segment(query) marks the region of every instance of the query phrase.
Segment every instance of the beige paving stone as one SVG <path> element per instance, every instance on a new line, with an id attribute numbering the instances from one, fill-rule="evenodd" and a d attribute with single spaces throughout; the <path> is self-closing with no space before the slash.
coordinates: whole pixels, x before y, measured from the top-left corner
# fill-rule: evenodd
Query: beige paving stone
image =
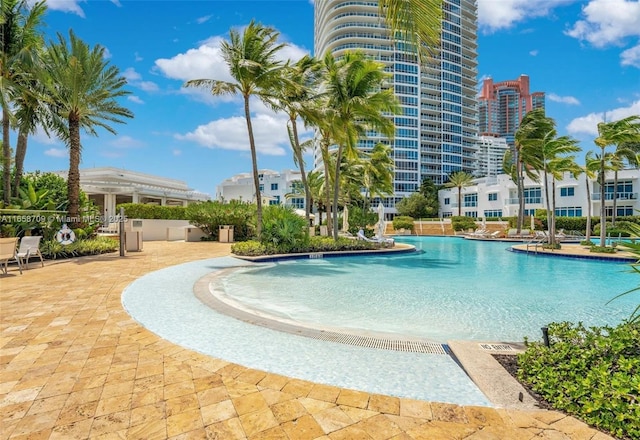
<path id="1" fill-rule="evenodd" d="M 27 435 L 37 437 L 41 431 L 50 431 L 55 426 L 60 409 L 32 415 L 25 415 L 15 427 L 12 433 L 12 437 L 17 437 L 23 435 Z"/>
<path id="2" fill-rule="evenodd" d="M 239 417 L 241 423 L 244 431 L 248 437 L 254 436 L 256 434 L 279 425 L 273 414 L 269 408 L 263 410 L 241 415 Z"/>
<path id="3" fill-rule="evenodd" d="M 233 418 L 237 418 L 238 415 L 231 401 L 226 400 L 224 401 L 201 407 L 201 415 L 205 426 L 213 424 Z"/>
<path id="4" fill-rule="evenodd" d="M 249 394 L 255 393 L 259 391 L 258 386 L 244 382 L 238 382 L 232 378 L 226 377 L 223 376 L 223 382 L 228 394 L 232 398 L 237 398 Z"/>
<path id="5" fill-rule="evenodd" d="M 269 406 L 275 405 L 274 404 L 291 400 L 294 398 L 292 395 L 277 390 L 269 389 L 261 389 L 260 392 Z"/>
<path id="6" fill-rule="evenodd" d="M 388 417 L 380 414 L 369 418 L 364 419 L 355 426 L 359 426 L 375 440 L 386 440 L 403 432 L 401 428 Z"/>
<path id="7" fill-rule="evenodd" d="M 363 429 L 357 425 L 351 425 L 336 431 L 329 434 L 329 438 L 332 440 L 372 440 L 372 437 Z"/>
<path id="8" fill-rule="evenodd" d="M 165 404 L 166 412 L 167 416 L 178 414 L 189 410 L 198 409 L 200 406 L 197 395 L 192 393 L 192 394 L 183 395 L 178 397 L 166 400 L 166 406 Z"/>
<path id="9" fill-rule="evenodd" d="M 265 377 L 257 384 L 261 387 L 266 388 L 277 390 L 281 390 L 285 386 L 289 380 L 287 377 L 275 374 L 270 373 L 266 373 Z"/>
<path id="10" fill-rule="evenodd" d="M 164 399 L 164 391 L 162 387 L 156 387 L 151 389 L 135 392 L 131 395 L 131 407 L 136 408 L 154 403 L 160 401 Z"/>
<path id="11" fill-rule="evenodd" d="M 212 424 L 205 427 L 205 431 L 209 439 L 214 439 L 243 440 L 247 438 L 239 418 L 233 418 Z"/>
<path id="12" fill-rule="evenodd" d="M 245 382 L 254 385 L 256 385 L 262 381 L 266 377 L 266 373 L 262 371 L 256 370 L 248 369 L 238 375 L 236 379 L 240 382 Z"/>
<path id="13" fill-rule="evenodd" d="M 367 408 L 369 401 L 369 393 L 358 391 L 344 389 L 341 390 L 336 402 L 339 405 L 345 405 L 360 408 Z"/>
<path id="14" fill-rule="evenodd" d="M 207 370 L 202 370 L 200 369 L 198 370 L 205 371 L 208 373 L 206 376 L 199 377 L 193 381 L 195 391 L 198 392 L 209 389 L 219 387 L 224 385 L 222 380 L 220 376 L 216 374 L 211 375 Z"/>
<path id="15" fill-rule="evenodd" d="M 56 424 L 67 425 L 86 419 L 93 418 L 96 414 L 96 410 L 98 405 L 98 401 L 80 403 L 76 405 L 66 406 L 60 410 L 59 416 Z"/>
<path id="16" fill-rule="evenodd" d="M 327 385 L 318 384 L 314 384 L 311 389 L 307 397 L 311 398 L 325 401 L 335 403 L 338 398 L 340 394 L 341 389 L 338 387 Z"/>
<path id="17" fill-rule="evenodd" d="M 353 424 L 354 422 L 343 410 L 337 407 L 332 407 L 317 413 L 312 413 L 312 415 L 316 421 L 321 427 L 326 434 L 328 434 Z"/>
<path id="18" fill-rule="evenodd" d="M 114 413 L 118 413 L 124 411 L 131 410 L 131 404 L 132 396 L 117 396 L 115 397 L 110 397 L 105 399 L 101 399 L 98 401 L 98 405 L 96 409 L 96 416 L 101 416 Z"/>
<path id="19" fill-rule="evenodd" d="M 162 440 L 167 439 L 167 429 L 163 420 L 154 420 L 149 422 L 146 422 L 129 427 L 126 432 L 126 440 Z"/>
<path id="20" fill-rule="evenodd" d="M 445 439 L 461 440 L 468 437 L 478 430 L 467 424 L 441 422 L 439 421 L 428 421 L 415 430 L 407 431 L 408 434 L 418 440 Z"/>
<path id="21" fill-rule="evenodd" d="M 181 382 L 166 384 L 165 381 L 164 392 L 164 396 L 166 400 L 168 400 L 186 395 L 195 393 L 195 388 L 192 380 L 187 380 Z"/>
<path id="22" fill-rule="evenodd" d="M 458 405 L 446 404 L 434 402 L 435 403 L 431 403 L 431 407 L 433 414 L 433 420 L 437 421 L 441 421 L 459 423 L 469 423 L 465 413 L 464 408 Z"/>
<path id="23" fill-rule="evenodd" d="M 176 436 L 180 434 L 198 429 L 205 427 L 204 426 L 201 416 L 200 410 L 192 410 L 186 412 L 167 417 L 166 421 L 167 429 L 167 435 L 170 437 Z"/>
<path id="24" fill-rule="evenodd" d="M 343 410 L 354 422 L 358 422 L 372 417 L 378 415 L 379 413 L 374 411 L 366 410 L 359 408 L 346 406 L 344 405 L 340 405 L 339 408 Z"/>
<path id="25" fill-rule="evenodd" d="M 93 419 L 85 419 L 66 425 L 57 424 L 52 430 L 50 437 L 50 440 L 83 440 L 89 438 L 89 435 L 93 421 Z"/>
<path id="26" fill-rule="evenodd" d="M 155 402 L 155 403 L 131 409 L 131 414 L 130 425 L 133 426 L 150 423 L 151 422 L 157 422 L 165 419 L 169 415 L 166 411 L 164 402 Z"/>
<path id="27" fill-rule="evenodd" d="M 430 402 L 428 402 L 410 399 L 400 399 L 400 416 L 417 418 L 426 420 L 430 420 L 433 418 L 433 414 Z"/>
<path id="28" fill-rule="evenodd" d="M 64 404 L 68 397 L 67 395 L 60 395 L 43 399 L 39 399 L 35 400 L 28 410 L 27 415 L 37 414 L 54 410 L 58 410 L 62 408 Z"/>
<path id="29" fill-rule="evenodd" d="M 470 424 L 476 425 L 480 427 L 497 425 L 498 426 L 504 423 L 502 418 L 494 408 L 468 406 L 470 407 L 463 407 L 466 418 Z"/>
<path id="30" fill-rule="evenodd" d="M 282 391 L 291 394 L 296 397 L 307 397 L 307 396 L 313 387 L 314 384 L 310 382 L 297 379 L 290 379 L 287 383 L 282 389 Z"/>
<path id="31" fill-rule="evenodd" d="M 268 410 L 269 406 L 265 400 L 261 393 L 256 391 L 256 392 L 248 394 L 232 399 L 232 402 L 239 416 L 254 412 Z"/>
<path id="32" fill-rule="evenodd" d="M 217 403 L 230 398 L 229 394 L 225 386 L 220 386 L 214 388 L 206 389 L 197 393 L 198 398 L 201 406 L 204 406 L 212 404 Z"/>
<path id="33" fill-rule="evenodd" d="M 388 414 L 399 415 L 400 413 L 400 399 L 396 397 L 373 394 L 369 397 L 368 409 L 370 410 Z"/>
<path id="34" fill-rule="evenodd" d="M 300 398 L 296 400 L 298 400 L 305 408 L 310 414 L 318 413 L 324 411 L 328 409 L 338 407 L 335 404 L 325 401 L 307 398 Z"/>
<path id="35" fill-rule="evenodd" d="M 281 425 L 283 429 L 290 439 L 303 440 L 310 440 L 319 438 L 325 433 L 321 427 L 313 417 L 309 415 L 304 415 L 297 419 L 286 422 Z"/>
<path id="36" fill-rule="evenodd" d="M 275 404 L 270 407 L 275 417 L 280 424 L 290 421 L 295 420 L 305 415 L 308 415 L 306 408 L 302 404 L 296 400 L 291 399 L 293 400 L 289 400 Z"/>
<path id="37" fill-rule="evenodd" d="M 283 429 L 279 426 L 275 426 L 275 427 L 265 430 L 254 435 L 248 438 L 250 440 L 289 440 L 288 436 Z"/>

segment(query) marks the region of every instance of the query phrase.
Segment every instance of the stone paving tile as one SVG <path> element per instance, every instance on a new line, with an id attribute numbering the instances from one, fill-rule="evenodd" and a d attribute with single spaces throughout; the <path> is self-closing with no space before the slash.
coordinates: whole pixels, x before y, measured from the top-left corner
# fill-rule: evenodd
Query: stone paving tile
<path id="1" fill-rule="evenodd" d="M 164 340 L 138 325 L 122 308 L 120 297 L 123 289 L 136 278 L 154 270 L 192 260 L 195 255 L 205 258 L 229 255 L 229 245 L 216 243 L 145 242 L 144 251 L 122 258 L 115 254 L 60 261 L 47 261 L 44 268 L 35 265 L 21 275 L 12 267 L 8 275 L 0 275 L 0 440 L 145 439 L 202 439 L 371 440 L 464 439 L 475 440 L 510 439 L 573 439 L 606 440 L 611 438 L 564 414 L 551 411 L 526 412 L 479 407 L 468 407 L 372 394 L 304 381 L 248 368 L 191 351 Z"/>

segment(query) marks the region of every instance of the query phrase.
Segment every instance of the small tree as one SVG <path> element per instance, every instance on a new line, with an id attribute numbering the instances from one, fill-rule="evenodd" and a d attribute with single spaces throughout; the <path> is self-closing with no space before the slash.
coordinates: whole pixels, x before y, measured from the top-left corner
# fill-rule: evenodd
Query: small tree
<path id="1" fill-rule="evenodd" d="M 425 216 L 427 211 L 428 204 L 427 200 L 423 194 L 419 193 L 414 193 L 409 196 L 404 198 L 395 205 L 399 215 L 403 216 L 407 216 L 415 218 L 420 218 Z"/>
<path id="2" fill-rule="evenodd" d="M 453 173 L 449 176 L 448 181 L 444 186 L 449 188 L 454 187 L 458 189 L 458 216 L 462 215 L 462 189 L 473 184 L 473 176 L 466 172 L 462 171 L 458 171 Z"/>

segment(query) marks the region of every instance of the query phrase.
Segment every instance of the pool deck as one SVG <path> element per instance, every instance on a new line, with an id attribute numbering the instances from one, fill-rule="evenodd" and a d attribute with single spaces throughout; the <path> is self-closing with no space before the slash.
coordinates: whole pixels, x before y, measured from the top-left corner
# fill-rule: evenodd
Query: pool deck
<path id="1" fill-rule="evenodd" d="M 555 411 L 460 406 L 377 395 L 308 382 L 243 367 L 188 350 L 158 337 L 135 322 L 121 306 L 121 293 L 127 285 L 146 273 L 188 261 L 229 255 L 231 245 L 222 243 L 145 242 L 143 252 L 130 252 L 123 258 L 116 254 L 45 262 L 44 268 L 34 261 L 20 276 L 16 266 L 11 266 L 8 275 L 0 275 L 0 415 L 0 440 L 9 439 L 305 439 L 395 439 L 580 439 L 600 440 L 612 438 L 575 419 Z M 485 368 L 480 361 L 476 370 Z"/>

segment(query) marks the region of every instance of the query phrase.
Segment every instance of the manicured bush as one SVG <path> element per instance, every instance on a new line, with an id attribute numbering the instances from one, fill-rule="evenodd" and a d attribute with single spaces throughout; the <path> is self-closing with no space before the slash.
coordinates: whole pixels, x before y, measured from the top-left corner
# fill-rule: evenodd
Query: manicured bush
<path id="1" fill-rule="evenodd" d="M 305 247 L 309 236 L 308 232 L 306 219 L 295 213 L 292 208 L 281 205 L 266 206 L 263 212 L 263 220 L 262 235 L 259 240 L 267 247 L 273 246 L 278 253 L 285 253 L 296 247 Z"/>
<path id="2" fill-rule="evenodd" d="M 40 249 L 44 257 L 48 259 L 58 259 L 101 254 L 105 253 L 116 252 L 119 248 L 119 242 L 110 238 L 102 237 L 98 237 L 90 239 L 79 239 L 72 243 L 64 246 L 55 240 L 48 240 L 41 242 Z"/>
<path id="3" fill-rule="evenodd" d="M 183 220 L 187 219 L 186 214 L 186 208 L 182 206 L 164 206 L 148 204 L 134 203 L 119 204 L 116 209 L 117 213 L 120 213 L 120 208 L 124 208 L 125 217 L 132 219 L 153 219 L 176 220 Z"/>
<path id="4" fill-rule="evenodd" d="M 640 342 L 640 325 L 626 322 L 616 327 L 594 327 L 587 329 L 580 323 L 576 325 L 564 322 L 550 324 L 548 328 L 550 347 L 538 342 L 528 344 L 526 351 L 518 356 L 518 377 L 557 409 L 564 411 L 599 429 L 609 432 L 617 438 L 640 439 Z"/>
<path id="5" fill-rule="evenodd" d="M 186 209 L 186 219 L 210 236 L 211 239 L 217 240 L 219 233 L 219 226 L 224 225 L 230 225 L 234 227 L 234 241 L 245 241 L 255 236 L 256 212 L 256 204 L 232 200 L 227 203 L 216 201 L 210 201 L 188 205 Z"/>
<path id="6" fill-rule="evenodd" d="M 451 221 L 452 227 L 454 231 L 465 231 L 471 229 L 475 230 L 477 228 L 476 224 L 475 219 L 471 217 L 461 216 L 452 216 Z"/>
<path id="7" fill-rule="evenodd" d="M 312 236 L 307 239 L 306 244 L 295 245 L 286 253 L 310 253 L 323 252 L 346 251 L 380 249 L 385 245 L 377 243 L 340 237 L 337 241 L 330 237 Z M 234 243 L 231 248 L 232 253 L 242 256 L 250 256 L 271 255 L 281 253 L 275 246 L 262 243 L 254 240 L 250 240 L 242 243 Z"/>
<path id="8" fill-rule="evenodd" d="M 268 255 L 273 253 L 276 251 L 270 252 L 265 245 L 255 240 L 247 240 L 249 241 L 240 242 L 232 244 L 231 249 L 231 253 L 241 256 L 255 256 Z"/>
<path id="9" fill-rule="evenodd" d="M 595 253 L 602 253 L 613 254 L 617 252 L 615 247 L 611 247 L 594 245 L 590 247 L 590 252 Z"/>
<path id="10" fill-rule="evenodd" d="M 413 217 L 405 216 L 396 216 L 393 220 L 393 227 L 395 230 L 399 230 L 403 229 L 413 231 L 414 227 L 414 219 Z"/>

